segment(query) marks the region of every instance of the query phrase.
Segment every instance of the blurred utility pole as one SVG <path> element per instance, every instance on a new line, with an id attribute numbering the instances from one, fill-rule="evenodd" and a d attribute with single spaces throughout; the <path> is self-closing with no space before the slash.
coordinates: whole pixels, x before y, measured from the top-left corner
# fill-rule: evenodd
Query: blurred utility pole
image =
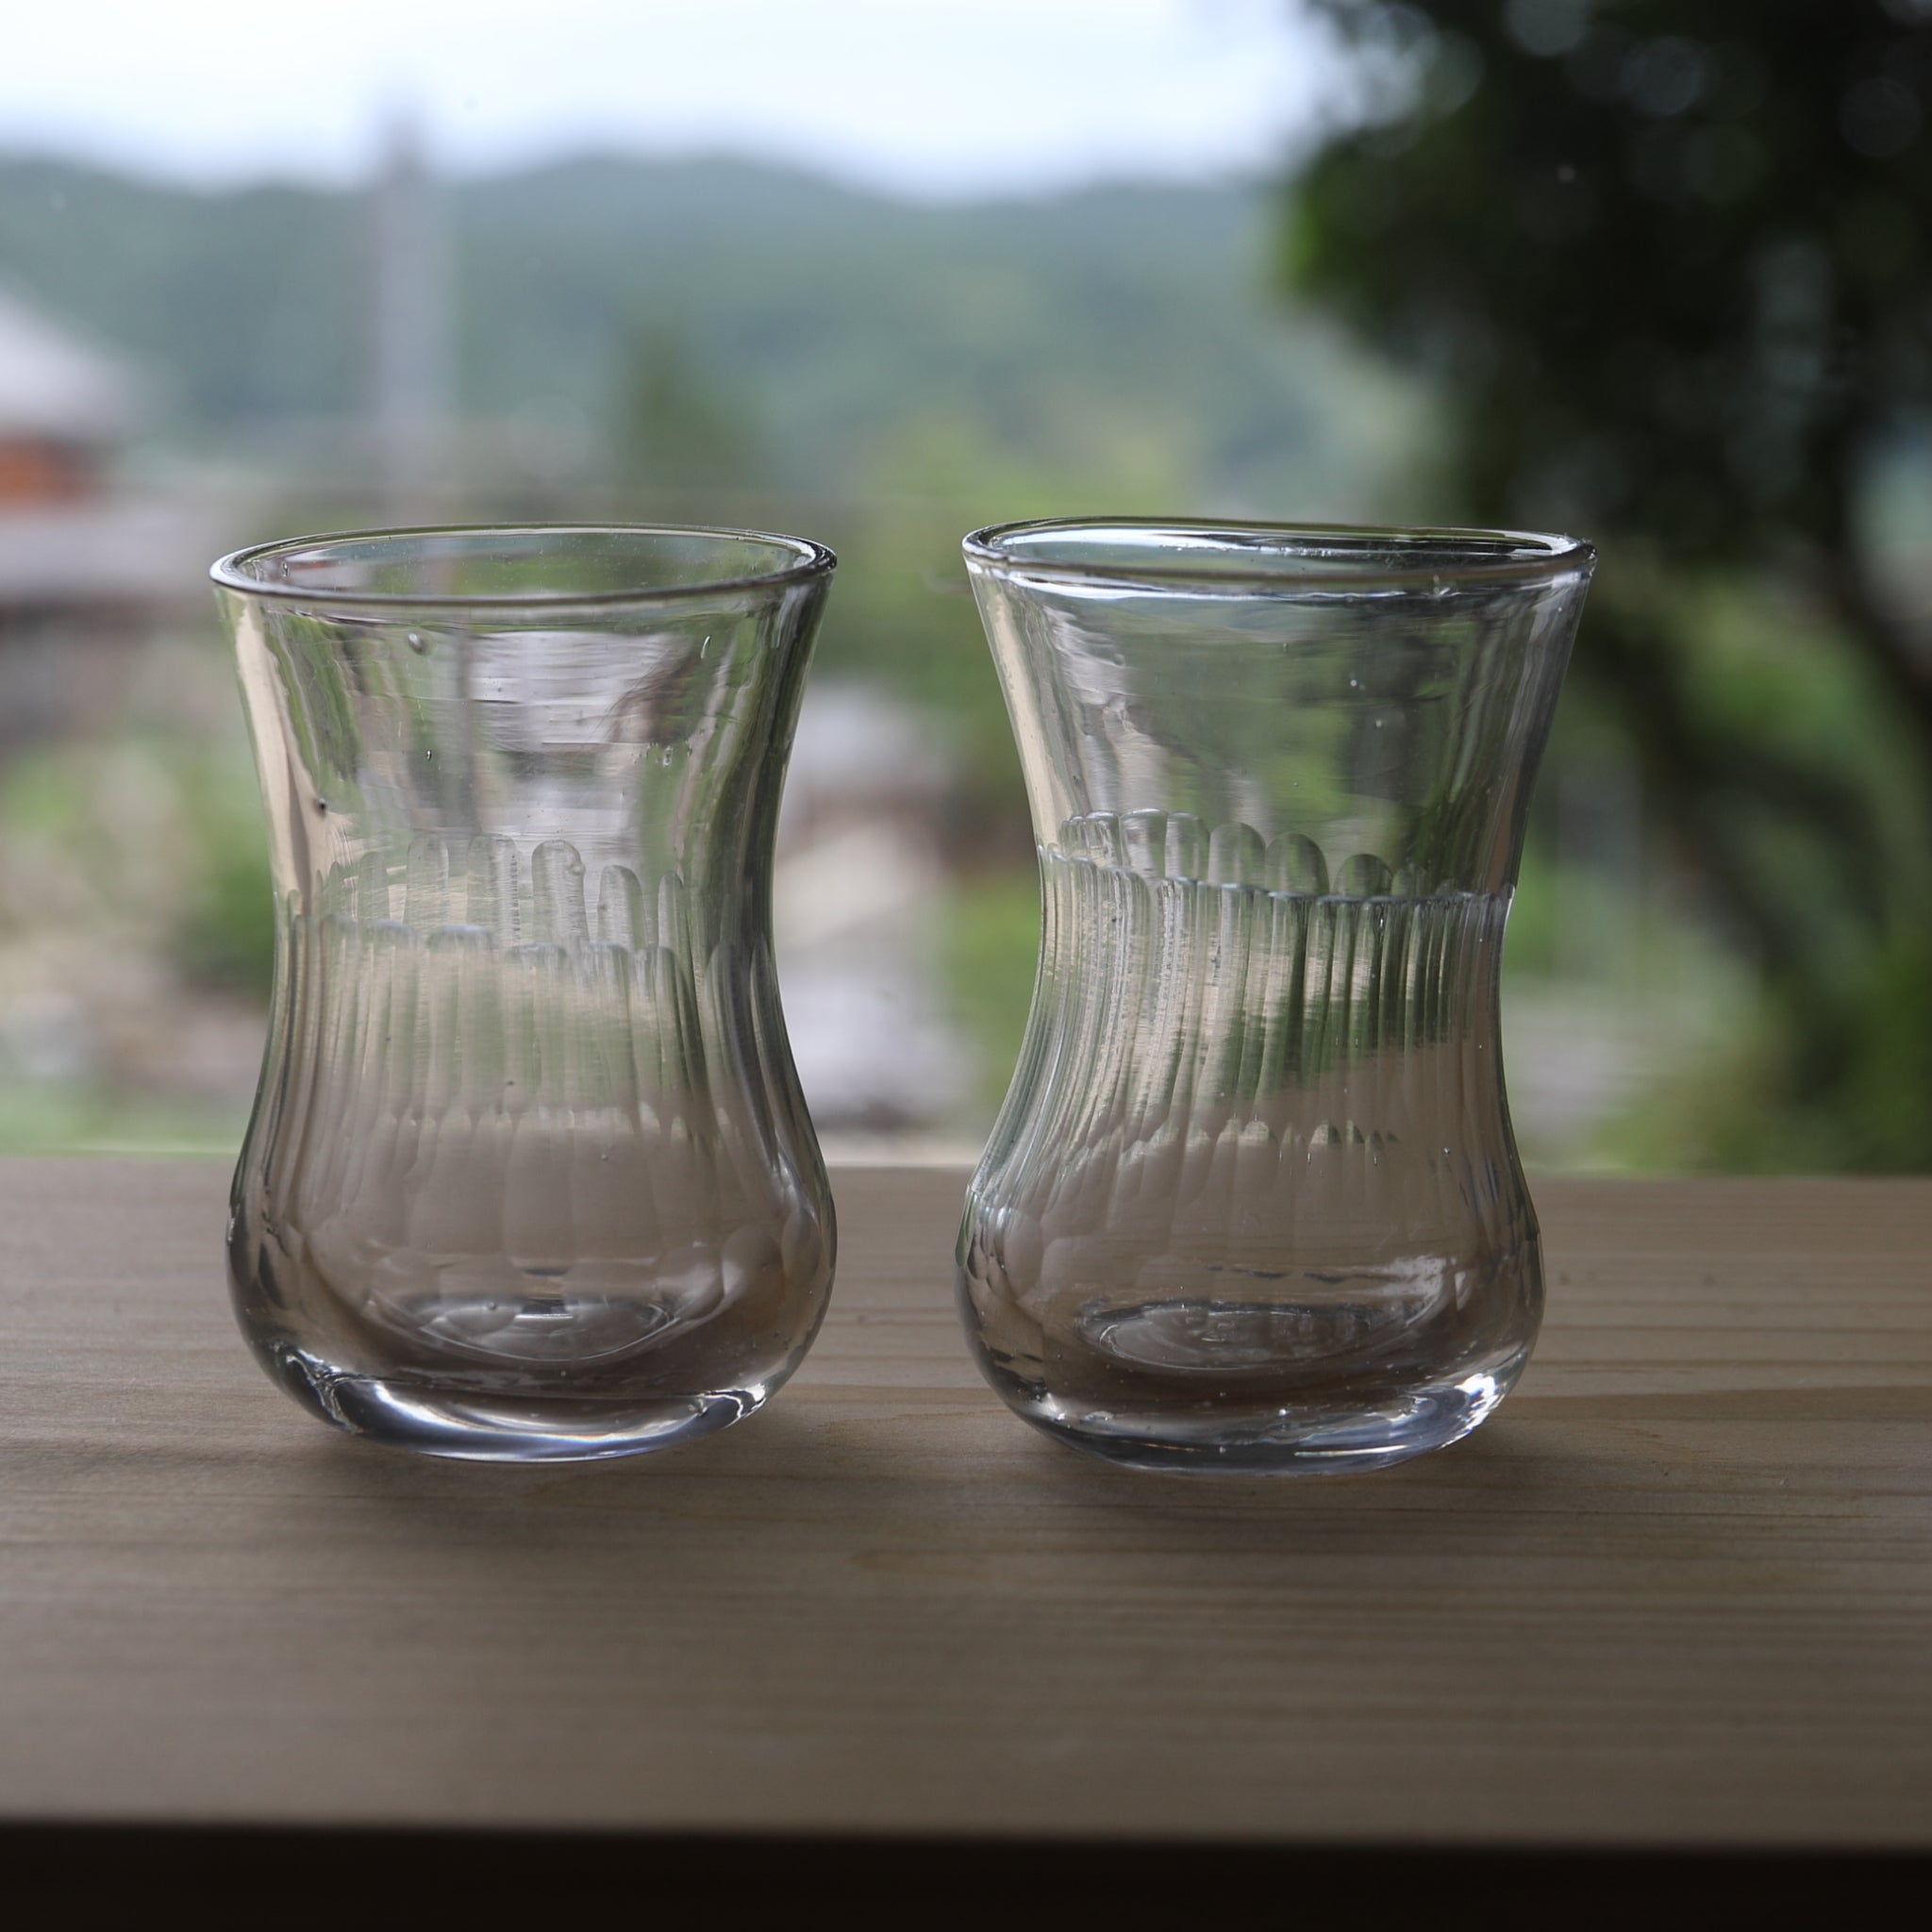
<path id="1" fill-rule="evenodd" d="M 371 194 L 371 430 L 378 494 L 384 517 L 398 524 L 436 516 L 447 486 L 451 376 L 450 251 L 441 193 L 429 171 L 413 120 L 401 116 L 390 126 Z"/>

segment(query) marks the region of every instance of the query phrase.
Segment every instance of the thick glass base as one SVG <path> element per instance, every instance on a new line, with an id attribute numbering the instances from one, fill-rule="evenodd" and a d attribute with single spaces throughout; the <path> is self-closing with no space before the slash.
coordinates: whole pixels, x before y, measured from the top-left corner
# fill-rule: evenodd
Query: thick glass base
<path id="1" fill-rule="evenodd" d="M 301 1357 L 279 1361 L 277 1378 L 306 1408 L 347 1433 L 410 1452 L 457 1460 L 506 1463 L 601 1461 L 650 1453 L 701 1438 L 738 1422 L 761 1407 L 773 1390 L 767 1385 L 650 1400 L 561 1397 L 458 1389 L 420 1379 L 343 1374 Z"/>
<path id="2" fill-rule="evenodd" d="M 1158 1413 L 1089 1407 L 1022 1384 L 990 1362 L 984 1366 L 996 1391 L 1019 1416 L 1061 1443 L 1126 1468 L 1180 1474 L 1307 1475 L 1369 1472 L 1398 1464 L 1460 1440 L 1486 1420 L 1515 1384 L 1527 1351 L 1507 1363 L 1448 1382 L 1424 1383 L 1399 1393 L 1384 1389 L 1366 1400 L 1362 1391 L 1298 1394 L 1271 1407 L 1231 1406 L 1191 1418 L 1169 1406 Z"/>

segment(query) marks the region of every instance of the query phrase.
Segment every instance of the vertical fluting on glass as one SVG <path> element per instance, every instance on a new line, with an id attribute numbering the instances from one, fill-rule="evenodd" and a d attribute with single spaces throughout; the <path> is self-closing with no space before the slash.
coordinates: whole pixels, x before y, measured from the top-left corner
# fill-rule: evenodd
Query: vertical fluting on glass
<path id="1" fill-rule="evenodd" d="M 1498 968 L 1528 794 L 1593 560 L 1586 545 L 1511 533 L 1260 528 L 1101 522 L 1009 526 L 968 539 L 966 557 L 1015 727 L 1039 841 L 1044 917 L 1033 1008 L 1011 1089 L 970 1190 L 958 1254 L 960 1312 L 988 1379 L 1019 1414 L 1074 1444 L 1140 1467 L 1291 1471 L 1391 1463 L 1466 1434 L 1507 1393 L 1534 1343 L 1543 1292 L 1536 1224 L 1508 1124 L 1497 1034 Z"/>
<path id="2" fill-rule="evenodd" d="M 636 1453 L 723 1425 L 758 1407 L 803 1357 L 829 1294 L 835 1241 L 830 1198 L 785 1037 L 770 946 L 771 866 L 777 801 L 831 554 L 795 540 L 686 529 L 541 529 L 388 533 L 267 546 L 218 564 L 267 808 L 278 919 L 275 984 L 261 1085 L 233 1188 L 227 1253 L 238 1315 L 256 1354 L 296 1399 L 342 1428 L 434 1453 L 490 1459 L 578 1458 Z"/>

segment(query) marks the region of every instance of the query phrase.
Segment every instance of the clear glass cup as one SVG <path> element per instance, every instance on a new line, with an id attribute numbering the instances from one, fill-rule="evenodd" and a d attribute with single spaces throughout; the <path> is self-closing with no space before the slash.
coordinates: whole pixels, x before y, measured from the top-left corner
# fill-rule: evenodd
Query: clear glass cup
<path id="1" fill-rule="evenodd" d="M 958 1307 L 985 1374 L 1017 1413 L 1062 1441 L 1138 1468 L 1285 1472 L 1384 1466 L 1457 1439 L 1482 1422 L 1517 1379 L 1536 1337 L 1543 1293 L 1536 1222 L 1510 1133 L 1498 1047 L 1498 968 L 1529 795 L 1594 556 L 1573 539 L 1509 533 L 1093 521 L 996 526 L 968 538 L 964 551 L 1018 739 L 1042 868 L 1043 932 L 1031 1015 L 1010 1092 L 970 1188 L 958 1253 Z"/>
<path id="2" fill-rule="evenodd" d="M 225 557 L 211 572 L 235 643 L 269 824 L 278 918 L 274 1002 L 261 1084 L 234 1183 L 227 1251 L 240 1325 L 267 1371 L 307 1408 L 345 1430 L 431 1454 L 479 1459 L 582 1459 L 629 1455 L 701 1435 L 750 1414 L 793 1372 L 819 1324 L 833 1277 L 833 1208 L 786 1040 L 769 937 L 773 841 L 781 786 L 809 653 L 836 559 L 823 546 L 787 537 L 708 528 L 539 527 L 374 532 L 273 543 Z"/>

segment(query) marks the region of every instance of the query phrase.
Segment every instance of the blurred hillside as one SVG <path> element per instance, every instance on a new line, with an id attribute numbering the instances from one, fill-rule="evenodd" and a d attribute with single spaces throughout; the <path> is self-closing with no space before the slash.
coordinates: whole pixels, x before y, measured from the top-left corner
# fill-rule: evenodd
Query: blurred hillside
<path id="1" fill-rule="evenodd" d="M 1321 322 L 1285 322 L 1270 296 L 1266 197 L 1236 190 L 1115 189 L 1036 203 L 916 209 L 750 163 L 589 159 L 441 189 L 457 411 L 472 425 L 502 425 L 540 477 L 636 475 L 626 408 L 657 365 L 677 371 L 687 446 L 664 453 L 658 481 L 689 482 L 676 458 L 723 482 L 781 494 L 859 495 L 917 465 L 927 494 L 967 491 L 974 464 L 1114 483 L 1115 493 L 1208 491 L 1224 508 L 1345 511 L 1375 500 L 1414 424 L 1398 390 Z M 0 272 L 69 320 L 126 349 L 157 375 L 153 434 L 188 449 L 275 457 L 300 436 L 354 422 L 366 403 L 371 226 L 363 196 L 285 186 L 205 194 L 56 162 L 0 160 Z M 931 463 L 934 443 L 959 444 L 952 465 Z M 717 448 L 690 446 L 706 427 Z"/>

